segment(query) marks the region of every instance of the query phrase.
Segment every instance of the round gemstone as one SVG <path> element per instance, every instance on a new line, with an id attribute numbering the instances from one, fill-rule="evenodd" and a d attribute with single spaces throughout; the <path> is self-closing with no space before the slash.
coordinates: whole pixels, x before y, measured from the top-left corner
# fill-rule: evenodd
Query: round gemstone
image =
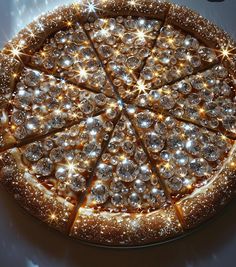
<path id="1" fill-rule="evenodd" d="M 93 158 L 97 158 L 99 155 L 101 150 L 100 145 L 99 146 L 96 142 L 92 142 L 87 144 L 86 144 L 84 148 L 84 152 L 87 157 L 93 159 Z"/>
<path id="2" fill-rule="evenodd" d="M 108 190 L 106 186 L 100 183 L 98 183 L 94 185 L 91 192 L 92 193 L 92 197 L 93 201 L 94 201 L 98 204 L 102 204 L 106 202 L 109 196 Z"/>
<path id="3" fill-rule="evenodd" d="M 138 127 L 146 129 L 144 128 L 148 128 L 151 127 L 153 123 L 153 118 L 152 120 L 151 113 L 147 111 L 145 112 L 139 113 L 137 116 L 137 123 Z"/>
<path id="4" fill-rule="evenodd" d="M 147 181 L 151 179 L 152 177 L 152 172 L 149 166 L 147 165 L 143 165 L 139 168 L 139 172 L 138 176 L 139 180 L 143 181 Z"/>
<path id="5" fill-rule="evenodd" d="M 24 81 L 27 86 L 34 87 L 39 85 L 40 80 L 41 76 L 40 72 L 36 71 L 31 70 L 33 71 L 29 71 L 25 74 L 25 78 Z"/>
<path id="6" fill-rule="evenodd" d="M 173 177 L 168 180 L 169 187 L 172 191 L 177 192 L 181 190 L 183 186 L 183 182 L 181 178 L 175 177 Z"/>
<path id="7" fill-rule="evenodd" d="M 132 154 L 135 148 L 134 143 L 130 141 L 125 141 L 122 146 L 124 152 L 126 152 L 128 154 Z"/>
<path id="8" fill-rule="evenodd" d="M 27 160 L 31 161 L 35 162 L 33 161 L 37 161 L 43 156 L 43 152 L 42 145 L 38 142 L 34 143 L 33 143 L 27 146 L 25 152 L 24 151 L 24 156 L 25 156 Z"/>
<path id="9" fill-rule="evenodd" d="M 150 191 L 148 200 L 150 204 L 156 206 L 156 205 L 159 206 L 163 203 L 164 198 L 163 193 L 163 191 L 159 190 L 160 189 L 154 187 L 154 189 L 153 187 Z"/>
<path id="10" fill-rule="evenodd" d="M 209 170 L 209 166 L 206 160 L 202 158 L 198 159 L 193 159 L 190 163 L 190 168 L 195 175 L 199 177 L 205 176 L 207 175 Z"/>
<path id="11" fill-rule="evenodd" d="M 61 56 L 58 61 L 59 66 L 64 69 L 66 69 L 72 66 L 73 64 L 73 58 L 69 56 L 64 55 L 66 56 Z"/>
<path id="12" fill-rule="evenodd" d="M 86 181 L 84 177 L 82 175 L 75 173 L 75 175 L 74 173 L 70 179 L 70 188 L 75 192 L 80 192 L 85 190 L 86 188 Z"/>
<path id="13" fill-rule="evenodd" d="M 55 148 L 51 150 L 50 155 L 50 159 L 55 162 L 59 162 L 63 159 L 64 155 L 64 150 L 61 148 Z"/>
<path id="14" fill-rule="evenodd" d="M 102 163 L 100 163 L 97 168 L 96 174 L 99 179 L 104 180 L 110 180 L 108 179 L 112 178 L 112 166 Z"/>
<path id="15" fill-rule="evenodd" d="M 44 158 L 42 159 L 41 159 L 37 162 L 36 167 L 36 173 L 43 176 L 47 176 L 51 174 L 53 170 L 53 162 L 48 158 Z"/>
<path id="16" fill-rule="evenodd" d="M 138 193 L 144 193 L 144 192 L 146 188 L 145 182 L 139 179 L 138 179 L 134 181 L 134 186 L 133 186 L 135 191 Z"/>
<path id="17" fill-rule="evenodd" d="M 128 197 L 128 201 L 130 205 L 136 208 L 139 207 L 140 203 L 141 205 L 141 200 L 140 196 L 136 193 L 135 192 L 129 195 L 131 196 Z"/>
<path id="18" fill-rule="evenodd" d="M 161 164 L 159 170 L 159 171 L 162 177 L 163 176 L 165 178 L 169 178 L 173 176 L 174 174 L 174 170 L 175 172 L 174 166 L 168 163 L 164 163 L 166 164 Z"/>
<path id="19" fill-rule="evenodd" d="M 145 140 L 148 148 L 151 152 L 156 153 L 160 151 L 164 148 L 165 142 L 162 138 L 162 137 L 153 132 L 148 133 L 145 137 Z"/>
<path id="20" fill-rule="evenodd" d="M 187 154 L 183 151 L 179 150 L 178 149 L 174 155 L 174 159 L 177 165 L 181 166 L 185 166 L 188 162 L 188 158 Z"/>
<path id="21" fill-rule="evenodd" d="M 209 161 L 217 161 L 219 159 L 220 155 L 219 147 L 218 149 L 217 146 L 209 144 L 210 145 L 206 145 L 203 149 L 203 154 L 205 159 Z"/>
<path id="22" fill-rule="evenodd" d="M 138 169 L 136 164 L 131 160 L 126 159 L 122 161 L 122 162 L 118 164 L 117 168 L 116 173 L 121 180 L 125 182 L 129 182 L 134 181 L 138 174 Z"/>
<path id="23" fill-rule="evenodd" d="M 131 56 L 133 57 L 129 57 L 126 62 L 127 66 L 131 69 L 136 69 L 140 66 L 141 62 L 137 57 Z"/>
<path id="24" fill-rule="evenodd" d="M 120 207 L 118 206 L 122 206 L 124 201 L 122 195 L 117 193 L 113 194 L 115 195 L 112 195 L 111 199 L 111 203 L 115 206 Z"/>

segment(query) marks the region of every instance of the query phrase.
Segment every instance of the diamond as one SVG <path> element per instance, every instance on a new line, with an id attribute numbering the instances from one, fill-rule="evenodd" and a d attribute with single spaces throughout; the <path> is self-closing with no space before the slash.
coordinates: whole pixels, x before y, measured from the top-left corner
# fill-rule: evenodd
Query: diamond
<path id="1" fill-rule="evenodd" d="M 97 168 L 96 174 L 98 178 L 105 181 L 106 180 L 107 180 L 111 179 L 113 174 L 112 171 L 112 166 L 102 163 L 100 163 Z"/>
<path id="2" fill-rule="evenodd" d="M 138 174 L 138 169 L 136 164 L 131 160 L 126 159 L 119 163 L 117 167 L 116 173 L 121 180 L 125 182 L 130 182 L 136 179 L 136 178 Z"/>
<path id="3" fill-rule="evenodd" d="M 71 178 L 70 179 L 70 188 L 75 192 L 80 192 L 85 190 L 86 188 L 86 181 L 85 179 L 82 175 L 78 174 L 73 174 Z"/>
<path id="4" fill-rule="evenodd" d="M 43 153 L 42 145 L 38 142 L 34 142 L 36 143 L 33 143 L 27 146 L 25 152 L 24 151 L 24 156 L 25 156 L 27 160 L 32 161 L 38 161 L 41 157 L 42 159 Z"/>
<path id="5" fill-rule="evenodd" d="M 98 183 L 94 185 L 91 192 L 92 194 L 92 198 L 96 203 L 101 204 L 106 202 L 108 198 L 109 195 L 108 190 L 106 186 L 100 183 Z"/>
<path id="6" fill-rule="evenodd" d="M 165 142 L 162 138 L 162 137 L 153 132 L 149 132 L 151 133 L 146 134 L 145 139 L 145 141 L 149 150 L 154 153 L 156 153 L 160 151 L 164 148 Z"/>
<path id="7" fill-rule="evenodd" d="M 200 159 L 194 159 L 191 161 L 189 165 L 192 171 L 196 176 L 200 177 L 208 175 L 209 167 L 209 166 L 206 160 L 202 158 L 198 158 Z"/>
<path id="8" fill-rule="evenodd" d="M 153 120 L 151 116 L 151 113 L 147 111 L 145 112 L 139 113 L 137 116 L 137 123 L 138 127 L 143 128 L 148 128 L 153 124 Z"/>
<path id="9" fill-rule="evenodd" d="M 53 169 L 53 162 L 48 158 L 44 158 L 42 159 L 41 159 L 37 162 L 36 167 L 36 173 L 43 176 L 47 176 L 51 174 Z"/>

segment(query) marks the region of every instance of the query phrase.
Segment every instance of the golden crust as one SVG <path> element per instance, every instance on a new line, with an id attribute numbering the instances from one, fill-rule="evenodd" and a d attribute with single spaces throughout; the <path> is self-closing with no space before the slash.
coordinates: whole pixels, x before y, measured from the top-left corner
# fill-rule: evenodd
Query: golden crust
<path id="1" fill-rule="evenodd" d="M 171 206 L 167 208 L 159 210 L 148 214 L 133 214 L 122 213 L 96 212 L 89 208 L 80 208 L 75 221 L 71 230 L 71 236 L 75 237 L 81 240 L 107 245 L 121 246 L 137 245 L 141 245 L 165 241 L 174 237 L 182 233 L 182 228 L 174 210 Z"/>
<path id="2" fill-rule="evenodd" d="M 236 155 L 235 148 L 236 150 L 236 145 L 234 145 L 231 154 L 220 171 L 209 183 L 197 190 L 191 195 L 179 201 L 176 205 L 182 217 L 182 224 L 185 229 L 190 229 L 195 227 L 210 218 L 214 215 L 223 207 L 230 201 L 235 194 L 236 190 L 236 174 L 235 165 Z"/>
<path id="3" fill-rule="evenodd" d="M 73 213 L 74 205 L 73 205 L 62 198 L 54 195 L 49 191 L 37 182 L 36 178 L 24 171 L 24 167 L 21 161 L 20 155 L 17 149 L 13 149 L 6 153 L 1 156 L 0 167 L 0 183 L 10 192 L 23 208 L 27 210 L 31 214 L 36 217 L 45 222 L 50 226 L 64 233 L 68 233 L 68 225 L 70 217 Z"/>
<path id="4" fill-rule="evenodd" d="M 9 103 L 7 102 L 10 98 L 13 90 L 14 90 L 15 82 L 19 73 L 23 67 L 22 63 L 16 59 L 14 59 L 11 55 L 7 55 L 0 53 L 0 97 L 2 96 L 3 97 L 4 95 L 4 98 L 0 98 L 0 110 L 1 110 Z"/>

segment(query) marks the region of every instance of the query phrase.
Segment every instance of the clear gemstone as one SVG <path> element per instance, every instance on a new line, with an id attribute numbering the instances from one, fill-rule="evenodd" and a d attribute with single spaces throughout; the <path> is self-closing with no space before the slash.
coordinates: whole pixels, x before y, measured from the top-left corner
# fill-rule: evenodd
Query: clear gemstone
<path id="1" fill-rule="evenodd" d="M 94 185 L 91 192 L 92 192 L 92 199 L 98 204 L 102 204 L 106 202 L 109 196 L 108 190 L 106 186 L 100 183 L 98 183 Z"/>
<path id="2" fill-rule="evenodd" d="M 51 150 L 50 155 L 50 159 L 55 162 L 59 162 L 63 159 L 64 155 L 64 150 L 61 148 L 55 148 Z"/>
<path id="3" fill-rule="evenodd" d="M 169 187 L 172 191 L 177 192 L 178 192 L 182 189 L 183 185 L 183 182 L 181 178 L 175 177 L 173 177 L 168 180 Z"/>
<path id="4" fill-rule="evenodd" d="M 111 203 L 115 206 L 119 206 L 118 207 L 123 205 L 124 200 L 123 199 L 122 195 L 117 193 L 113 194 L 115 195 L 112 195 L 111 199 Z"/>
<path id="5" fill-rule="evenodd" d="M 37 143 L 33 143 L 27 146 L 25 152 L 24 151 L 24 156 L 25 156 L 27 160 L 32 161 L 37 161 L 43 156 L 43 152 L 42 145 L 40 143 L 36 142 Z"/>
<path id="6" fill-rule="evenodd" d="M 209 166 L 206 160 L 202 158 L 198 159 L 193 159 L 190 163 L 190 167 L 193 173 L 197 176 L 201 177 L 207 175 L 209 170 Z"/>
<path id="7" fill-rule="evenodd" d="M 147 128 L 151 127 L 152 123 L 153 125 L 153 120 L 151 116 L 151 113 L 147 111 L 145 112 L 139 113 L 137 116 L 137 121 L 138 127 L 143 128 Z"/>
<path id="8" fill-rule="evenodd" d="M 127 182 L 129 182 L 134 181 L 138 174 L 138 170 L 137 165 L 131 160 L 126 160 L 128 159 L 124 160 L 120 163 L 118 164 L 117 168 L 116 173 L 121 180 Z"/>
<path id="9" fill-rule="evenodd" d="M 218 160 L 220 156 L 220 152 L 218 148 L 217 147 L 217 146 L 209 144 L 210 145 L 206 145 L 203 149 L 203 154 L 205 159 L 209 161 L 216 161 Z"/>
<path id="10" fill-rule="evenodd" d="M 142 180 L 138 179 L 134 181 L 134 190 L 138 193 L 144 193 L 144 192 L 146 188 L 145 182 Z"/>
<path id="11" fill-rule="evenodd" d="M 34 87 L 39 85 L 40 80 L 41 76 L 40 72 L 31 70 L 26 72 L 24 80 L 25 84 L 31 87 Z"/>
<path id="12" fill-rule="evenodd" d="M 128 198 L 128 201 L 130 205 L 137 208 L 141 204 L 141 200 L 140 196 L 136 193 L 132 193 Z"/>
<path id="13" fill-rule="evenodd" d="M 142 165 L 139 170 L 139 172 L 138 176 L 139 180 L 146 181 L 151 180 L 152 176 L 152 172 L 149 166 L 147 165 Z"/>
<path id="14" fill-rule="evenodd" d="M 110 180 L 108 179 L 112 178 L 113 173 L 112 172 L 112 166 L 102 163 L 100 163 L 97 168 L 96 174 L 99 179 L 104 180 Z"/>
<path id="15" fill-rule="evenodd" d="M 100 145 L 99 145 L 95 142 L 91 142 L 87 144 L 86 144 L 84 148 L 84 152 L 88 158 L 92 158 L 90 159 L 97 158 L 99 155 L 101 150 Z"/>
<path id="16" fill-rule="evenodd" d="M 41 159 L 37 162 L 36 167 L 36 173 L 43 176 L 47 176 L 51 174 L 53 170 L 53 162 L 48 158 L 44 158 L 42 159 Z"/>
<path id="17" fill-rule="evenodd" d="M 165 142 L 162 138 L 162 137 L 153 132 L 148 133 L 145 137 L 145 139 L 148 149 L 152 152 L 156 153 L 160 151 L 164 148 Z"/>
<path id="18" fill-rule="evenodd" d="M 86 182 L 85 178 L 81 175 L 76 173 L 75 175 L 74 173 L 70 179 L 70 188 L 75 192 L 80 192 L 85 190 L 86 188 Z"/>
<path id="19" fill-rule="evenodd" d="M 174 166 L 168 163 L 164 163 L 166 164 L 161 164 L 159 170 L 161 175 L 165 178 L 169 178 L 173 176 L 174 174 L 174 170 L 175 172 Z"/>
<path id="20" fill-rule="evenodd" d="M 64 69 L 66 69 L 72 66 L 73 64 L 73 58 L 67 55 L 63 56 L 61 56 L 58 61 L 59 66 Z"/>
<path id="21" fill-rule="evenodd" d="M 179 150 L 177 150 L 174 155 L 174 159 L 177 165 L 181 166 L 185 166 L 188 162 L 188 158 L 187 154 L 183 151 Z"/>

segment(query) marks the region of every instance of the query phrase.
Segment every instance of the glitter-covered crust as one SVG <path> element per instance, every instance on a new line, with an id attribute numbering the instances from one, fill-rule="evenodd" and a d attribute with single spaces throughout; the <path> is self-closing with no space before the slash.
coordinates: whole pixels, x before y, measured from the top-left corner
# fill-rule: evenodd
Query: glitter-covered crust
<path id="1" fill-rule="evenodd" d="M 206 185 L 197 190 L 191 195 L 179 201 L 176 205 L 182 217 L 182 224 L 185 229 L 192 229 L 213 216 L 223 207 L 224 207 L 235 194 L 236 190 L 236 180 L 235 161 L 236 155 L 235 153 L 236 145 L 234 145 L 231 154 L 225 164 L 217 175 Z"/>
<path id="2" fill-rule="evenodd" d="M 22 69 L 23 65 L 22 63 L 10 56 L 0 53 L 0 96 L 4 97 L 0 99 L 0 104 L 1 102 L 0 110 L 6 106 L 7 102 L 10 98 L 15 85 L 15 82 L 17 78 L 17 73 Z"/>
<path id="3" fill-rule="evenodd" d="M 231 158 L 217 176 L 208 184 L 195 192 L 190 196 L 175 204 L 183 218 L 178 219 L 175 210 L 171 207 L 146 214 L 135 214 L 98 212 L 85 208 L 80 208 L 75 220 L 71 229 L 71 236 L 83 240 L 106 245 L 140 245 L 168 240 L 183 233 L 182 227 L 188 229 L 195 227 L 212 216 L 233 197 L 236 186 L 235 159 L 232 152 Z M 74 210 L 74 206 L 63 199 L 52 194 L 31 177 L 22 176 L 23 167 L 17 149 L 13 149 L 1 158 L 0 173 L 1 183 L 11 192 L 24 208 L 32 214 L 53 227 L 63 232 L 68 232 Z M 63 7 L 41 17 L 19 33 L 15 38 L 6 45 L 3 51 L 4 55 L 0 55 L 0 88 L 6 95 L 10 95 L 14 86 L 14 73 L 19 73 L 22 64 L 17 60 L 18 56 L 27 64 L 27 55 L 31 55 L 40 49 L 45 40 L 60 29 L 69 27 L 75 21 L 85 22 L 91 20 L 93 16 L 81 11 L 79 5 L 72 5 L 67 7 Z M 222 47 L 228 48 L 231 53 L 235 53 L 235 42 L 225 33 L 217 27 L 196 13 L 186 8 L 162 2 L 149 0 L 139 2 L 138 6 L 132 6 L 126 1 L 103 1 L 97 4 L 98 11 L 96 16 L 100 17 L 124 15 L 142 16 L 164 20 L 192 34 L 207 45 L 218 50 Z M 226 59 L 224 61 L 227 67 L 235 74 L 236 60 L 232 55 L 230 60 Z M 13 48 L 18 50 L 16 55 Z"/>
<path id="4" fill-rule="evenodd" d="M 24 171 L 24 166 L 19 155 L 20 155 L 17 149 L 13 149 L 8 152 L 1 155 L 0 166 L 0 181 L 3 186 L 10 192 L 23 208 L 25 208 L 28 212 L 42 221 L 47 223 L 50 226 L 64 233 L 68 233 L 68 222 L 75 206 L 73 205 L 62 198 L 54 195 L 44 187 L 37 182 L 36 178 L 31 175 L 27 175 Z"/>
<path id="5" fill-rule="evenodd" d="M 136 245 L 142 245 L 157 242 L 165 241 L 174 237 L 182 233 L 182 228 L 176 216 L 176 214 L 173 208 L 169 207 L 170 208 L 163 209 L 147 214 L 136 214 L 116 213 L 102 212 L 96 213 L 91 209 L 81 208 L 78 213 L 71 231 L 72 236 L 82 240 L 105 245 L 123 246 Z"/>

